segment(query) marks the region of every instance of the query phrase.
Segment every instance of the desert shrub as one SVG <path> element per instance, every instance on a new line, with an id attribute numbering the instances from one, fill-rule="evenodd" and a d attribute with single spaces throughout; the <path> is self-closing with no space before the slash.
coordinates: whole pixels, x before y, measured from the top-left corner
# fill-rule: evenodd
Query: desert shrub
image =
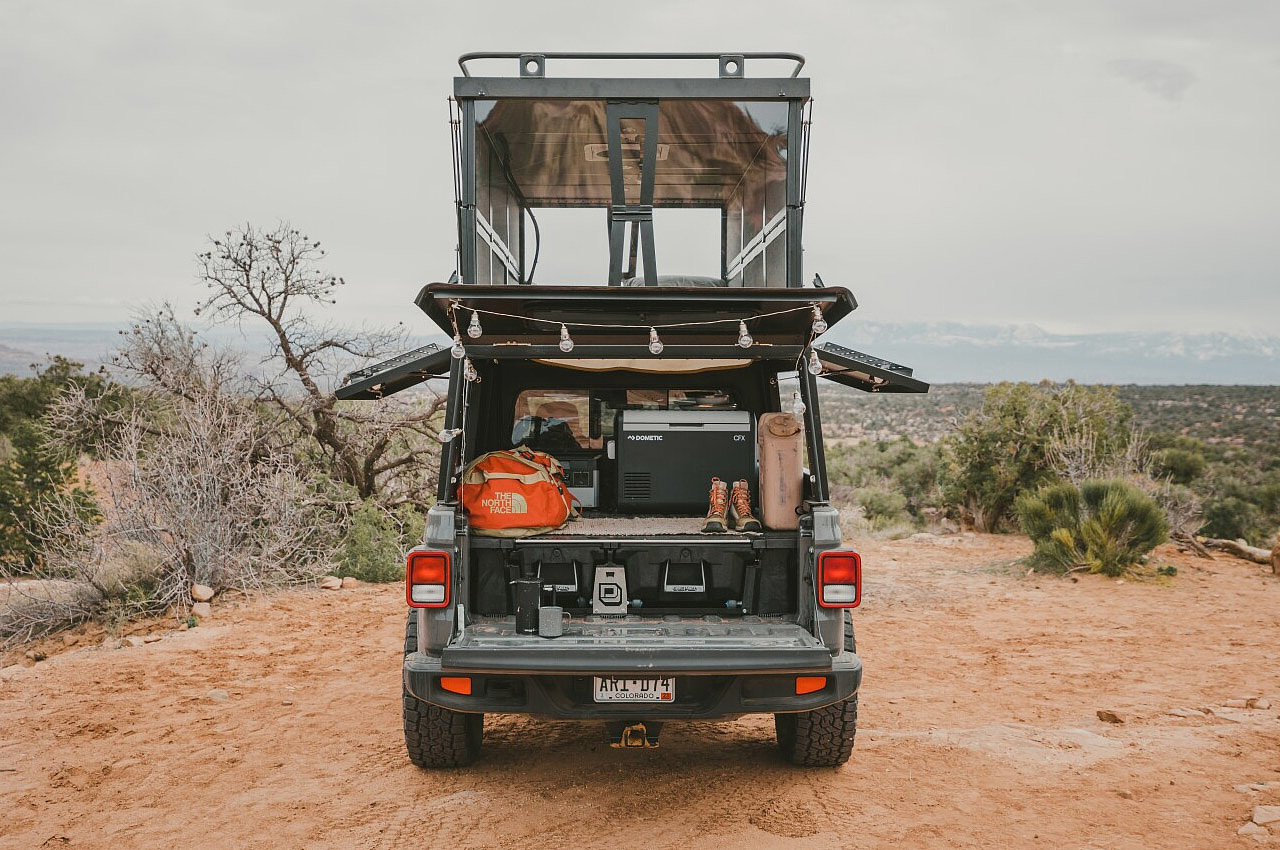
<path id="1" fill-rule="evenodd" d="M 1055 464 L 1094 472 L 1120 470 L 1128 463 L 1132 412 L 1111 387 L 1090 387 L 1072 383 L 1039 385 L 1004 383 L 986 389 L 982 409 L 970 415 L 942 442 L 943 461 L 940 471 L 943 499 L 966 515 L 980 532 L 996 530 L 1012 516 L 1017 496 L 1050 482 L 1068 471 L 1055 469 Z"/>
<path id="2" fill-rule="evenodd" d="M 1167 448 L 1150 453 L 1150 473 L 1157 478 L 1167 478 L 1176 484 L 1187 485 L 1203 475 L 1207 467 L 1207 462 L 1203 454 L 1180 448 Z"/>
<path id="3" fill-rule="evenodd" d="M 864 508 L 866 516 L 873 521 L 889 521 L 910 522 L 911 518 L 907 511 L 907 497 L 898 492 L 878 487 L 860 487 L 853 490 L 853 499 Z"/>
<path id="4" fill-rule="evenodd" d="M 1062 571 L 1082 568 L 1117 577 L 1138 563 L 1152 549 L 1167 538 L 1168 524 L 1164 513 L 1154 500 L 1130 483 L 1118 480 L 1086 481 L 1079 486 L 1064 482 L 1046 486 L 1033 493 L 1024 494 L 1017 499 L 1017 513 L 1023 529 L 1034 542 L 1033 565 Z"/>
<path id="5" fill-rule="evenodd" d="M 421 514 L 408 509 L 392 512 L 385 511 L 373 502 L 365 502 L 353 513 L 344 533 L 339 554 L 338 576 L 351 576 L 365 582 L 394 582 L 403 580 L 405 571 L 405 552 L 419 541 L 423 532 L 424 520 Z"/>
<path id="6" fill-rule="evenodd" d="M 1199 532 L 1206 537 L 1234 540 L 1239 539 L 1251 540 L 1265 537 L 1262 512 L 1257 505 L 1238 496 L 1233 495 L 1207 500 L 1204 509 L 1204 522 Z"/>
<path id="7" fill-rule="evenodd" d="M 919 526 L 928 514 L 937 512 L 941 502 L 937 481 L 939 451 L 937 445 L 919 445 L 904 437 L 896 440 L 875 441 L 833 446 L 827 452 L 827 467 L 833 501 L 842 504 L 858 504 L 864 508 L 864 519 L 882 526 L 896 524 Z"/>
<path id="8" fill-rule="evenodd" d="M 43 424 L 46 413 L 63 391 L 74 387 L 97 398 L 106 391 L 106 383 L 100 375 L 81 373 L 81 364 L 56 356 L 32 377 L 0 376 L 0 562 L 15 570 L 34 567 L 39 559 L 39 543 L 31 523 L 33 511 L 40 502 L 56 494 L 65 494 L 64 506 L 88 519 L 96 516 L 97 508 L 88 489 L 77 482 L 76 447 L 60 445 L 52 439 Z"/>

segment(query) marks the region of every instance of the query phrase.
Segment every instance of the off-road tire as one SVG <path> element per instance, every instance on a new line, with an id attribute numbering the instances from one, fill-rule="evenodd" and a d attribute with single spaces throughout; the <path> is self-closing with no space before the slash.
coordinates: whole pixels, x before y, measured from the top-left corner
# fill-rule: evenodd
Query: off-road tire
<path id="1" fill-rule="evenodd" d="M 778 744 L 785 758 L 795 765 L 821 767 L 837 767 L 847 762 L 852 755 L 857 719 L 857 694 L 848 699 L 811 711 L 775 714 L 775 725 Z"/>
<path id="2" fill-rule="evenodd" d="M 845 763 L 851 757 L 856 730 L 857 712 L 857 693 L 849 699 L 813 711 L 785 714 L 775 714 L 775 725 L 778 744 L 785 757 L 794 764 L 806 766 L 838 766 Z M 851 611 L 845 611 L 843 648 L 845 652 L 856 653 L 856 642 Z"/>
<path id="3" fill-rule="evenodd" d="M 402 685 L 403 723 L 406 747 L 411 762 L 421 768 L 447 768 L 467 766 L 475 761 L 480 752 L 483 734 L 483 714 L 459 712 L 427 703 L 416 698 Z M 417 650 L 417 612 L 409 612 L 405 633 L 405 655 Z"/>

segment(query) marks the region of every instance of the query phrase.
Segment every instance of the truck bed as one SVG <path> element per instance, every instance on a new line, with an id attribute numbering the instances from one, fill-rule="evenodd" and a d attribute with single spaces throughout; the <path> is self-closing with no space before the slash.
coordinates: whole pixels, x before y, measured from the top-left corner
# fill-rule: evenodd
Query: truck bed
<path id="1" fill-rule="evenodd" d="M 793 548 L 797 537 L 797 531 L 780 531 L 705 533 L 701 531 L 704 518 L 700 516 L 649 516 L 589 515 L 567 524 L 559 530 L 522 538 L 501 538 L 472 534 L 472 547 L 484 549 L 507 549 L 558 542 L 573 543 L 590 542 L 594 543 L 613 542 L 625 543 L 690 544 L 719 546 L 730 545 L 751 548 Z"/>

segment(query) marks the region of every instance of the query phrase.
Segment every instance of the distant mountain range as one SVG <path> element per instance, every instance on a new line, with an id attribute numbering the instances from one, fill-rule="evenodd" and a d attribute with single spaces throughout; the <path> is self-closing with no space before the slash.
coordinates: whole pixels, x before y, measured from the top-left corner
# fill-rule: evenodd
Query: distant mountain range
<path id="1" fill-rule="evenodd" d="M 991 326 L 954 323 L 894 323 L 850 320 L 832 329 L 827 338 L 835 342 L 912 367 L 916 376 L 931 383 L 1062 380 L 1072 379 L 1084 383 L 1137 384 L 1233 384 L 1280 385 L 1280 337 L 1221 332 L 1204 334 L 1151 332 L 1053 334 L 1033 325 Z M 94 368 L 109 358 L 123 324 L 0 324 L 0 373 L 30 374 L 30 364 L 43 360 L 46 354 L 61 354 Z M 207 335 L 220 342 L 245 344 L 236 332 L 218 329 Z"/>
<path id="2" fill-rule="evenodd" d="M 950 323 L 894 323 L 851 320 L 832 329 L 830 336 L 837 343 L 912 367 L 917 378 L 936 383 L 1052 380 L 1115 384 L 1231 384 L 1280 385 L 1280 337 L 1221 332 L 1210 333 L 1126 332 L 1086 334 L 1053 334 L 1033 325 L 991 326 Z"/>

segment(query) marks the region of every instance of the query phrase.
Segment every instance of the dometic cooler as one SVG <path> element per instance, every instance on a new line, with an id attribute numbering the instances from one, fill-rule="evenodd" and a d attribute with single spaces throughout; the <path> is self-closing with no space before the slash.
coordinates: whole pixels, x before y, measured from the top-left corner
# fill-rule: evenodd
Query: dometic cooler
<path id="1" fill-rule="evenodd" d="M 753 415 L 746 411 L 716 410 L 624 410 L 619 412 L 616 430 L 617 502 L 619 511 L 691 513 L 701 514 L 707 511 L 711 477 L 718 477 L 732 485 L 734 480 L 746 478 L 754 491 L 756 479 L 756 444 Z"/>

